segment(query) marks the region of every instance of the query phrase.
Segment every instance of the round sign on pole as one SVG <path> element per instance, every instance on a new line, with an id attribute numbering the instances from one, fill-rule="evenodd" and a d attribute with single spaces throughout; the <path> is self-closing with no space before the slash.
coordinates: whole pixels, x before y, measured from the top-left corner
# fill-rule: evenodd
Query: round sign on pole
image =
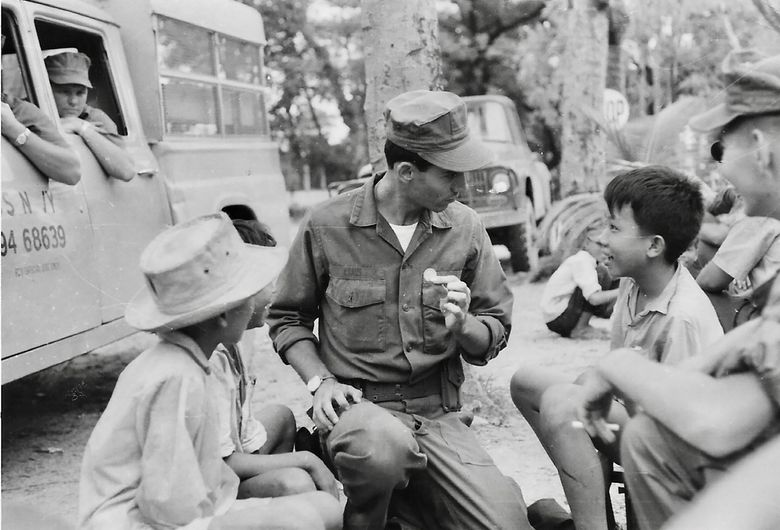
<path id="1" fill-rule="evenodd" d="M 621 128 L 627 123 L 629 116 L 629 105 L 627 100 L 623 94 L 616 90 L 607 88 L 604 94 L 603 114 L 607 124 L 608 125 L 617 129 Z"/>

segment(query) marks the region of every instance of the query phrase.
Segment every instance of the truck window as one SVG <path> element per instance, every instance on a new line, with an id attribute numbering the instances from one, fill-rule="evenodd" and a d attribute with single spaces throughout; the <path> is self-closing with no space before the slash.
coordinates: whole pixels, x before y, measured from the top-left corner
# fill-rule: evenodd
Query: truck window
<path id="1" fill-rule="evenodd" d="M 37 100 L 34 96 L 29 76 L 29 70 L 23 55 L 18 52 L 21 48 L 17 22 L 9 9 L 2 9 L 2 90 L 3 94 L 14 96 L 22 100 L 37 104 Z"/>
<path id="2" fill-rule="evenodd" d="M 239 40 L 222 34 L 163 16 L 157 16 L 157 44 L 162 90 L 162 102 L 166 133 L 172 135 L 199 136 L 268 135 L 263 98 L 261 47 L 256 44 Z"/>
<path id="3" fill-rule="evenodd" d="M 91 62 L 89 77 L 93 87 L 88 93 L 87 104 L 105 112 L 117 126 L 120 135 L 127 135 L 126 121 L 123 116 L 117 95 L 105 45 L 101 35 L 70 27 L 63 24 L 40 20 L 36 20 L 35 24 L 41 47 L 44 55 L 55 50 L 74 49 L 84 53 L 90 58 Z"/>

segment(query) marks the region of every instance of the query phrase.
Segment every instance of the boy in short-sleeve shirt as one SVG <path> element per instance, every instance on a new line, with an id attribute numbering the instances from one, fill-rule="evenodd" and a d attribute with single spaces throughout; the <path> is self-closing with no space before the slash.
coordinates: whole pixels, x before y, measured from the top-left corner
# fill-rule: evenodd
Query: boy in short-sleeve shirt
<path id="1" fill-rule="evenodd" d="M 543 293 L 540 305 L 548 329 L 565 337 L 575 335 L 587 329 L 590 318 L 594 315 L 608 317 L 617 294 L 617 289 L 611 289 L 611 277 L 604 267 L 598 264 L 595 256 L 600 255 L 601 249 L 592 234 L 598 229 L 591 229 L 587 235 L 583 249 L 564 260 L 549 279 Z"/>
<path id="2" fill-rule="evenodd" d="M 688 357 L 702 351 L 705 345 L 724 334 L 718 322 L 712 304 L 685 267 L 678 265 L 672 279 L 657 298 L 647 305 L 643 311 L 636 312 L 637 299 L 642 296 L 639 287 L 635 281 L 630 278 L 622 278 L 618 297 L 612 317 L 610 350 L 627 347 L 642 349 L 651 360 L 665 363 L 676 364 Z"/>
<path id="3" fill-rule="evenodd" d="M 336 499 L 319 491 L 280 499 L 256 499 L 236 500 L 239 480 L 219 456 L 217 417 L 215 399 L 217 381 L 210 374 L 209 357 L 218 343 L 237 343 L 254 313 L 255 304 L 267 304 L 270 300 L 270 285 L 287 258 L 282 250 L 245 246 L 225 213 L 196 218 L 163 231 L 146 248 L 140 259 L 147 286 L 127 306 L 125 318 L 136 329 L 157 332 L 161 341 L 139 355 L 122 372 L 110 400 L 93 431 L 85 449 L 80 479 L 79 529 L 184 528 L 195 530 L 220 527 L 250 530 L 262 523 L 275 528 L 304 527 L 309 523 L 314 528 L 340 528 L 340 508 Z"/>
<path id="4" fill-rule="evenodd" d="M 613 276 L 622 278 L 612 317 L 612 347 L 628 346 L 648 350 L 643 355 L 655 361 L 672 362 L 697 354 L 704 343 L 723 335 L 715 313 L 707 298 L 678 260 L 698 233 L 703 215 L 703 201 L 697 184 L 671 169 L 660 166 L 649 166 L 618 175 L 607 185 L 604 195 L 610 214 L 609 227 L 602 236 L 606 249 L 605 264 Z M 544 367 L 523 366 L 514 374 L 510 386 L 513 401 L 534 430 L 556 466 L 577 528 L 592 529 L 609 528 L 605 477 L 614 462 L 619 462 L 619 445 L 614 439 L 609 444 L 601 443 L 576 425 L 579 409 L 584 401 L 586 384 L 592 377 L 590 368 L 573 382 L 568 377 Z M 610 401 L 609 421 L 619 427 L 628 420 L 632 404 Z"/>

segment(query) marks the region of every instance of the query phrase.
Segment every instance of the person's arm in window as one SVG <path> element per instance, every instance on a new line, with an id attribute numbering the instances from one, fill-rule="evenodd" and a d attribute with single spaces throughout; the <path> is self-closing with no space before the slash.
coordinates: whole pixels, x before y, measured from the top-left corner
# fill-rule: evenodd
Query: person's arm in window
<path id="1" fill-rule="evenodd" d="M 29 128 L 17 119 L 11 107 L 3 100 L 1 121 L 2 135 L 8 139 L 17 149 L 29 159 L 31 163 L 50 179 L 70 185 L 74 185 L 78 183 L 81 177 L 81 169 L 77 154 L 68 147 L 56 144 L 46 140 L 34 132 L 30 132 L 22 145 L 18 144 L 16 139 Z M 51 124 L 51 129 L 54 130 L 54 124 Z"/>
<path id="2" fill-rule="evenodd" d="M 89 122 L 75 117 L 66 117 L 61 119 L 62 124 L 65 130 L 79 135 L 95 156 L 103 169 L 109 176 L 124 181 L 130 181 L 136 174 L 132 159 L 123 148 L 115 144 Z"/>

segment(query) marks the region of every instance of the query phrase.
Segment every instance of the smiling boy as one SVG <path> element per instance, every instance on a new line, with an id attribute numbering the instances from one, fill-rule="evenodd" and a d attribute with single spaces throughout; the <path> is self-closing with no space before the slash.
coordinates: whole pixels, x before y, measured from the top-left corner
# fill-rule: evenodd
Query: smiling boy
<path id="1" fill-rule="evenodd" d="M 602 237 L 606 250 L 605 263 L 613 277 L 622 277 L 612 318 L 611 349 L 626 347 L 642 350 L 644 356 L 656 362 L 676 363 L 701 351 L 704 345 L 723 334 L 712 305 L 685 268 L 677 260 L 697 235 L 703 214 L 702 198 L 697 185 L 679 173 L 663 166 L 647 166 L 615 177 L 603 193 L 610 213 L 609 226 Z M 581 375 L 573 384 L 563 375 L 547 369 L 523 365 L 514 375 L 510 384 L 513 400 L 537 434 L 557 468 L 578 530 L 608 528 L 612 522 L 608 518 L 605 474 L 619 458 L 619 443 L 603 444 L 572 425 L 583 398 L 582 385 L 591 376 L 589 371 Z M 621 426 L 628 418 L 632 407 L 613 401 L 608 421 Z"/>

